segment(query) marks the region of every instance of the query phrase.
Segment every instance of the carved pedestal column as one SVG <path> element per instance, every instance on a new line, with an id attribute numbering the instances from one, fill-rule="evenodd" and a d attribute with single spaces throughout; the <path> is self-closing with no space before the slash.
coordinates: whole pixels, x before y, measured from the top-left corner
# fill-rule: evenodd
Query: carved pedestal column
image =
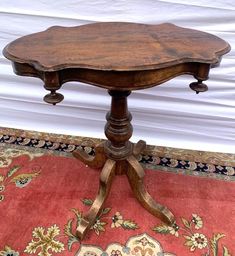
<path id="1" fill-rule="evenodd" d="M 112 98 L 111 103 L 111 107 L 110 111 L 106 115 L 107 122 L 105 128 L 105 134 L 108 140 L 105 144 L 104 148 L 107 158 L 117 161 L 116 174 L 123 174 L 126 169 L 125 166 L 127 157 L 131 155 L 133 150 L 132 147 L 132 143 L 128 140 L 131 138 L 133 130 L 131 123 L 132 116 L 128 110 L 127 98 L 130 94 L 130 91 L 112 91 L 112 90 L 108 92 Z"/>

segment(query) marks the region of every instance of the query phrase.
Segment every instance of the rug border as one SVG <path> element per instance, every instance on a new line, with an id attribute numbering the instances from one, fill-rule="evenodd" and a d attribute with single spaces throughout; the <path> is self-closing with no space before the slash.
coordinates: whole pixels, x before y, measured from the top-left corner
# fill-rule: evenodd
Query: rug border
<path id="1" fill-rule="evenodd" d="M 195 162 L 200 162 L 215 165 L 219 165 L 235 167 L 235 154 L 215 152 L 203 151 L 175 148 L 159 146 L 147 145 L 147 147 L 143 154 L 148 155 L 152 155 L 156 157 L 164 157 L 173 159 L 177 159 Z M 93 147 L 103 141 L 105 141 L 102 139 L 77 136 L 49 133 L 18 129 L 10 128 L 0 127 L 0 135 L 7 135 L 15 137 L 20 137 L 24 138 L 50 141 L 58 143 L 73 144 Z"/>

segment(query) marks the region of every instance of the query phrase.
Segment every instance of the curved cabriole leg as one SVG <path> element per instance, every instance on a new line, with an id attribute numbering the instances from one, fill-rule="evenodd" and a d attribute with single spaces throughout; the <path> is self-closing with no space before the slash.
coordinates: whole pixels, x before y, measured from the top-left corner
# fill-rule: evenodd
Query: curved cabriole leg
<path id="1" fill-rule="evenodd" d="M 134 145 L 133 150 L 133 154 L 137 159 L 140 155 L 142 151 L 143 152 L 146 147 L 146 142 L 142 140 L 140 140 Z"/>
<path id="2" fill-rule="evenodd" d="M 110 190 L 113 177 L 115 173 L 116 162 L 110 159 L 108 159 L 105 164 L 102 170 L 100 177 L 100 185 L 99 189 L 98 194 L 87 214 L 82 218 L 79 225 L 77 229 L 77 234 L 78 238 L 82 240 L 84 237 L 96 220 L 96 218 L 99 213 L 102 209 L 104 202 L 108 195 Z"/>
<path id="3" fill-rule="evenodd" d="M 77 150 L 73 152 L 73 156 L 78 159 L 82 161 L 85 164 L 92 168 L 100 168 L 104 166 L 106 160 L 106 156 L 104 152 L 104 143 L 100 143 L 95 149 L 95 153 L 96 152 L 94 157 L 89 155 L 85 152 L 82 150 Z"/>
<path id="4" fill-rule="evenodd" d="M 156 202 L 154 200 L 146 190 L 144 186 L 144 170 L 135 157 L 131 156 L 127 158 L 129 165 L 129 167 L 127 173 L 128 179 L 134 193 L 136 197 L 139 201 L 142 206 L 152 214 L 160 219 L 165 223 L 172 226 L 175 222 L 175 220 L 174 216 L 167 208 Z"/>

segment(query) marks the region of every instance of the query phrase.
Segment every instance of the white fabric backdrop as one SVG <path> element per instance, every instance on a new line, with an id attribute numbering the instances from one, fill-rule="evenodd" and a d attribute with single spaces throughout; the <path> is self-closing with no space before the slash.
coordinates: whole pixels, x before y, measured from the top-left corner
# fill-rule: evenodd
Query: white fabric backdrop
<path id="1" fill-rule="evenodd" d="M 129 96 L 129 106 L 133 116 L 134 133 L 131 141 L 145 139 L 148 144 L 200 150 L 226 152 L 235 153 L 235 1 L 231 0 L 134 0 L 117 0 L 113 1 L 103 0 L 39 0 L 35 1 L 19 0 L 0 0 L 0 51 L 9 42 L 21 36 L 43 30 L 53 25 L 72 26 L 101 21 L 126 21 L 153 24 L 168 22 L 181 26 L 196 29 L 215 34 L 228 41 L 232 47 L 232 51 L 224 57 L 220 67 L 211 70 L 210 79 L 206 82 L 209 87 L 208 92 L 197 95 L 189 89 L 188 84 L 195 80 L 190 76 L 181 76 L 157 87 L 134 92 Z M 109 109 L 110 99 L 104 90 L 96 87 L 79 83 L 68 83 L 63 85 L 62 92 L 66 99 L 56 106 L 51 106 L 43 102 L 42 98 L 47 92 L 43 87 L 42 80 L 14 75 L 10 64 L 0 53 L 0 126 L 92 137 L 104 137 L 103 129 L 105 122 L 105 113 Z"/>

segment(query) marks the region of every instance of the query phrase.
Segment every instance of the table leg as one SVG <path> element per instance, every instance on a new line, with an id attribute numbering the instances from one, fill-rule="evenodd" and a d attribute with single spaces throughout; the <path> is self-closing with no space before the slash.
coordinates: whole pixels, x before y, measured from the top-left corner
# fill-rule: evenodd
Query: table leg
<path id="1" fill-rule="evenodd" d="M 133 150 L 133 155 L 137 158 L 139 157 L 142 152 L 143 152 L 146 147 L 146 142 L 142 140 L 140 140 L 134 145 Z"/>
<path id="2" fill-rule="evenodd" d="M 109 193 L 112 181 L 114 175 L 126 174 L 129 180 L 129 182 L 136 197 L 144 208 L 167 224 L 172 225 L 176 222 L 173 215 L 167 208 L 156 202 L 154 200 L 145 189 L 143 180 L 144 176 L 144 170 L 137 160 L 137 159 L 146 146 L 145 142 L 141 140 L 137 144 L 133 145 L 129 140 L 132 134 L 131 115 L 128 109 L 127 102 L 127 98 L 131 91 L 109 91 L 109 93 L 112 97 L 111 108 L 106 117 L 107 121 L 105 128 L 105 133 L 108 141 L 96 147 L 96 156 L 92 157 L 82 151 L 75 151 L 73 155 L 84 163 L 94 168 L 99 168 L 103 166 L 100 178 L 100 185 L 98 194 L 89 211 L 81 220 L 77 230 L 77 235 L 81 240 L 94 223 Z"/>
<path id="3" fill-rule="evenodd" d="M 105 164 L 102 170 L 100 177 L 100 184 L 98 194 L 87 214 L 82 218 L 78 227 L 77 228 L 77 235 L 81 241 L 94 223 L 95 222 L 98 215 L 102 209 L 104 203 L 109 193 L 111 186 L 112 180 L 115 174 L 115 171 L 116 163 L 114 160 L 108 159 Z"/>
<path id="4" fill-rule="evenodd" d="M 95 155 L 94 157 L 89 155 L 85 152 L 82 150 L 77 150 L 73 152 L 73 156 L 78 159 L 82 161 L 85 164 L 92 168 L 102 168 L 104 165 L 107 158 L 104 151 L 104 142 L 102 142 L 96 147 L 95 148 Z"/>
<path id="5" fill-rule="evenodd" d="M 129 162 L 129 167 L 127 173 L 126 173 L 130 184 L 135 196 L 143 207 L 147 210 L 152 214 L 160 219 L 167 224 L 172 226 L 175 222 L 175 220 L 174 216 L 169 210 L 169 209 L 162 205 L 154 201 L 154 200 L 149 194 L 146 190 L 144 184 L 144 171 L 142 167 L 134 156 L 129 156 L 127 159 L 128 164 Z"/>

